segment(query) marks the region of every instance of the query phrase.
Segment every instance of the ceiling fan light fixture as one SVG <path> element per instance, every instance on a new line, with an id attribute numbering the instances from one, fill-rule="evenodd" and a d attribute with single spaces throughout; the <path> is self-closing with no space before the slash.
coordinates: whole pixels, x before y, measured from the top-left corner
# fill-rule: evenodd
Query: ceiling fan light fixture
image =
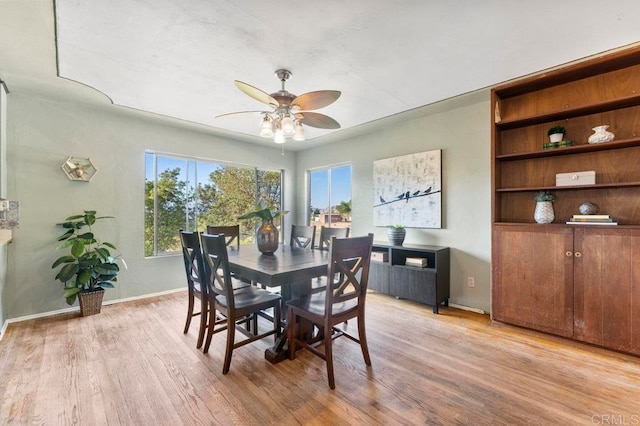
<path id="1" fill-rule="evenodd" d="M 274 142 L 277 144 L 283 144 L 287 141 L 286 140 L 283 130 L 282 132 L 282 129 L 276 129 L 274 136 Z"/>
<path id="2" fill-rule="evenodd" d="M 282 130 L 285 136 L 289 136 L 293 135 L 295 131 L 294 126 L 294 122 L 292 118 L 289 114 L 288 114 L 283 117 L 281 122 Z"/>
<path id="3" fill-rule="evenodd" d="M 274 136 L 274 134 L 271 120 L 270 119 L 266 114 L 262 122 L 261 129 L 259 135 L 262 137 L 266 138 L 270 138 Z"/>
<path id="4" fill-rule="evenodd" d="M 252 111 L 242 111 L 218 115 L 217 118 L 250 113 L 259 113 L 263 115 L 259 133 L 260 137 L 271 138 L 278 144 L 284 144 L 289 138 L 299 142 L 305 140 L 304 130 L 302 121 L 304 118 L 304 125 L 321 129 L 340 129 L 340 124 L 331 117 L 313 111 L 330 105 L 340 97 L 341 92 L 334 90 L 323 90 L 304 93 L 298 96 L 289 92 L 285 88 L 285 84 L 292 74 L 290 70 L 280 69 L 274 72 L 281 82 L 281 90 L 270 94 L 249 84 L 236 80 L 234 82 L 238 89 L 250 97 L 269 106 L 272 110 Z"/>
<path id="5" fill-rule="evenodd" d="M 302 124 L 298 121 L 296 122 L 295 131 L 292 139 L 295 141 L 303 141 L 305 140 L 304 131 Z"/>

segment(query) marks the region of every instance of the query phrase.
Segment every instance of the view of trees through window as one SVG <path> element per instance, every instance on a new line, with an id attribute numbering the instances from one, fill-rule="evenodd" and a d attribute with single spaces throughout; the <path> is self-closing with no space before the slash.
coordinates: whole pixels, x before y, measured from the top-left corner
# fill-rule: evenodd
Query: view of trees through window
<path id="1" fill-rule="evenodd" d="M 317 236 L 319 234 L 321 226 L 338 227 L 351 227 L 351 165 L 340 166 L 315 170 L 309 172 L 310 191 L 310 203 L 309 207 L 310 215 L 310 224 L 316 227 Z"/>
<path id="2" fill-rule="evenodd" d="M 145 257 L 180 251 L 179 229 L 205 232 L 207 225 L 233 225 L 240 223 L 241 243 L 253 242 L 257 222 L 253 220 L 240 220 L 236 218 L 249 211 L 253 211 L 258 201 L 263 198 L 271 209 L 280 210 L 282 203 L 282 171 L 272 171 L 236 165 L 230 165 L 150 153 L 146 153 L 145 164 L 146 173 L 145 184 Z M 281 227 L 281 220 L 277 219 L 276 225 Z"/>

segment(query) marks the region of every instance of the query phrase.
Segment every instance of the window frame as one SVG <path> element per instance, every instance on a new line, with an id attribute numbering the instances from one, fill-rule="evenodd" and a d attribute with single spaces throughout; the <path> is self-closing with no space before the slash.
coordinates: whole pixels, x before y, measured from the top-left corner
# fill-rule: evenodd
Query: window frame
<path id="1" fill-rule="evenodd" d="M 311 210 L 311 187 L 312 183 L 311 174 L 314 172 L 327 171 L 327 197 L 329 205 L 329 209 L 331 208 L 332 192 L 331 184 L 332 180 L 332 176 L 331 174 L 333 169 L 341 168 L 346 166 L 350 166 L 350 202 L 353 197 L 353 166 L 351 162 L 345 162 L 343 163 L 338 163 L 330 165 L 308 169 L 306 173 L 307 181 L 307 192 L 305 220 L 307 224 L 310 224 L 312 215 Z M 331 226 L 331 213 L 330 211 L 328 216 L 329 222 L 329 226 Z"/>
<path id="2" fill-rule="evenodd" d="M 154 258 L 181 255 L 180 250 L 163 252 L 159 252 L 158 247 L 158 196 L 157 198 L 158 160 L 159 157 L 186 162 L 185 178 L 187 182 L 190 182 L 190 178 L 191 169 L 193 165 L 193 181 L 197 187 L 198 181 L 198 163 L 207 163 L 219 166 L 233 167 L 254 170 L 256 178 L 256 184 L 254 190 L 255 202 L 258 203 L 259 189 L 259 185 L 258 172 L 276 172 L 280 174 L 280 205 L 282 210 L 285 201 L 284 192 L 285 170 L 281 169 L 262 167 L 257 165 L 206 158 L 151 150 L 145 150 L 145 185 L 147 181 L 147 155 L 152 155 L 153 181 L 153 254 L 148 255 L 144 252 L 144 258 Z M 191 229 L 189 226 L 191 218 L 188 205 L 185 209 L 185 229 Z M 193 217 L 195 224 L 195 229 L 197 229 L 199 215 L 196 207 Z M 281 219 L 281 229 L 284 229 L 285 223 L 284 215 Z M 143 209 L 145 228 L 147 221 L 147 217 L 145 209 Z M 197 195 L 194 195 L 194 206 L 198 203 Z M 280 242 L 283 241 L 284 233 L 280 232 Z M 143 242 L 146 237 L 143 231 Z"/>

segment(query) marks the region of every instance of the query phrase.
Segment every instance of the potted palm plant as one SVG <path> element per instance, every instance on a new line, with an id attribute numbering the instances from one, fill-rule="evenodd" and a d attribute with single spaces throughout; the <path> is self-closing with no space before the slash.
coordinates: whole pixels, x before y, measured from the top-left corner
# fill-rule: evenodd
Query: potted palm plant
<path id="1" fill-rule="evenodd" d="M 64 284 L 64 296 L 68 304 L 72 305 L 79 297 L 82 316 L 100 313 L 105 288 L 113 288 L 120 270 L 116 260 L 120 257 L 112 254 L 111 250 L 116 250 L 115 246 L 111 243 L 97 239 L 92 229 L 96 221 L 113 217 L 109 216 L 98 217 L 95 211 L 85 211 L 81 214 L 67 217 L 64 223 L 57 224 L 66 230 L 58 239 L 59 243 L 56 249 L 61 250 L 69 248 L 69 254 L 60 257 L 52 264 L 52 269 L 60 267 L 55 278 Z"/>
<path id="2" fill-rule="evenodd" d="M 256 241 L 259 251 L 264 254 L 272 254 L 277 250 L 279 242 L 279 229 L 273 224 L 273 220 L 290 212 L 286 210 L 280 210 L 272 212 L 267 206 L 266 202 L 261 198 L 254 210 L 237 218 L 241 220 L 246 219 L 258 218 L 262 220 L 262 224 L 257 228 L 256 235 Z"/>

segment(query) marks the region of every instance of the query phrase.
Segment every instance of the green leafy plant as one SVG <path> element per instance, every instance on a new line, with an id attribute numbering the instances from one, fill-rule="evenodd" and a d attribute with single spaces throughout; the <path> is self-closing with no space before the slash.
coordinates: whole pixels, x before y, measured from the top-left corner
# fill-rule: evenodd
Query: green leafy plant
<path id="1" fill-rule="evenodd" d="M 66 218 L 64 223 L 57 224 L 67 230 L 58 239 L 59 243 L 56 249 L 60 250 L 69 248 L 70 253 L 57 259 L 52 265 L 52 269 L 62 266 L 54 278 L 64 284 L 64 296 L 68 304 L 72 305 L 81 291 L 91 291 L 101 288 L 114 288 L 113 282 L 117 282 L 117 276 L 120 269 L 117 263 L 118 256 L 113 256 L 110 249 L 117 250 L 112 243 L 97 240 L 91 228 L 96 221 L 113 217 L 109 216 L 96 217 L 96 211 L 84 211 L 84 214 L 76 215 Z"/>
<path id="2" fill-rule="evenodd" d="M 400 224 L 397 224 L 393 225 L 389 225 L 386 227 L 393 229 L 400 230 L 405 229 L 405 226 Z"/>
<path id="3" fill-rule="evenodd" d="M 555 200 L 555 196 L 548 191 L 540 191 L 536 193 L 535 198 L 536 201 L 539 202 L 549 201 L 552 202 Z"/>
<path id="4" fill-rule="evenodd" d="M 256 210 L 247 213 L 237 218 L 241 220 L 244 219 L 259 218 L 265 221 L 272 221 L 277 218 L 286 214 L 290 211 L 286 210 L 280 210 L 272 212 L 267 206 L 265 200 L 261 199 L 256 206 Z"/>
<path id="5" fill-rule="evenodd" d="M 554 126 L 549 129 L 547 133 L 548 135 L 549 136 L 553 134 L 564 134 L 565 132 L 565 128 L 562 126 Z"/>

